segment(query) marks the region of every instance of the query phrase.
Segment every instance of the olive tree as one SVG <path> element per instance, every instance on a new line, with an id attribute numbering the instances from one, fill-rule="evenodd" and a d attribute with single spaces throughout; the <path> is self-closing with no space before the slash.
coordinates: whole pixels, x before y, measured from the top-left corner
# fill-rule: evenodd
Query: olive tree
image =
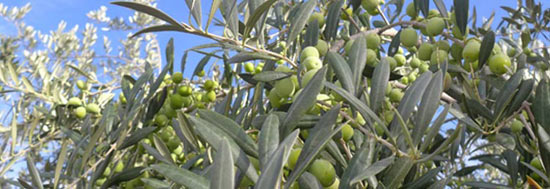
<path id="1" fill-rule="evenodd" d="M 107 24 L 113 29 L 139 29 L 128 38 L 123 51 L 115 56 L 99 56 L 90 49 L 93 31 L 80 41 L 73 34 L 55 35 L 39 38 L 56 39 L 56 46 L 42 55 L 37 65 L 27 49 L 22 60 L 19 45 L 31 45 L 31 34 L 6 37 L 1 56 L 3 74 L 0 79 L 7 102 L 11 102 L 11 124 L 3 128 L 5 141 L 11 141 L 11 151 L 3 157 L 2 168 L 6 170 L 21 157 L 25 159 L 28 171 L 15 181 L 5 179 L 5 183 L 26 187 L 81 188 L 95 187 L 150 188 L 442 188 L 540 188 L 550 186 L 550 121 L 549 51 L 547 47 L 550 17 L 550 9 L 542 10 L 542 3 L 531 0 L 519 1 L 517 7 L 501 7 L 509 15 L 501 18 L 491 16 L 482 23 L 477 23 L 478 15 L 467 0 L 454 0 L 450 6 L 439 0 L 415 0 L 407 4 L 402 0 L 383 1 L 379 0 L 316 0 L 300 1 L 274 0 L 213 0 L 205 13 L 200 1 L 186 1 L 190 19 L 182 23 L 157 8 L 150 2 L 116 1 L 111 4 L 136 11 L 131 23 L 104 18 L 104 8 L 90 13 L 90 17 Z M 174 31 L 210 39 L 211 43 L 199 45 L 185 50 L 181 61 L 175 62 L 173 40 L 168 43 L 164 53 L 160 53 L 152 32 Z M 192 75 L 184 75 L 190 51 L 205 56 L 194 64 Z M 144 59 L 139 53 L 142 40 L 149 41 Z M 218 35 L 208 30 L 215 25 L 223 27 L 223 34 Z M 105 69 L 102 77 L 93 69 L 99 66 Z M 46 64 L 54 64 L 59 69 L 43 68 Z M 115 78 L 102 83 L 104 77 Z"/>

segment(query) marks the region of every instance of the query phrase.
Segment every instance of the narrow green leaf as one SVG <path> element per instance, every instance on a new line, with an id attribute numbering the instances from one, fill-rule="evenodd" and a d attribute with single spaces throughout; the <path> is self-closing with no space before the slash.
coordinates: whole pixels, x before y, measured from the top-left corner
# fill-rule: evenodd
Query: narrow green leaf
<path id="1" fill-rule="evenodd" d="M 318 179 L 312 174 L 308 172 L 304 172 L 300 177 L 298 180 L 298 182 L 300 189 L 304 188 L 305 189 L 319 189 L 323 188 Z"/>
<path id="2" fill-rule="evenodd" d="M 466 29 L 468 20 L 469 8 L 469 0 L 455 0 L 453 1 L 455 10 L 456 23 L 461 33 L 464 34 L 466 33 Z"/>
<path id="3" fill-rule="evenodd" d="M 350 184 L 354 184 L 369 177 L 377 175 L 379 173 L 385 169 L 391 164 L 394 163 L 395 157 L 391 156 L 390 157 L 377 161 L 363 170 L 359 171 L 359 173 L 355 175 L 351 178 Z"/>
<path id="4" fill-rule="evenodd" d="M 241 126 L 240 126 L 232 120 L 227 117 L 213 111 L 209 110 L 204 110 L 200 109 L 202 110 L 198 110 L 198 114 L 199 114 L 201 118 L 211 123 L 211 124 L 224 132 L 244 150 L 248 154 L 254 157 L 258 157 L 257 146 L 253 139 L 248 135 L 245 132 Z"/>
<path id="5" fill-rule="evenodd" d="M 287 160 L 290 154 L 289 152 L 296 141 L 297 137 L 298 139 L 299 130 L 295 130 L 295 131 L 288 135 L 281 143 L 274 153 L 273 152 L 274 157 L 270 158 L 270 159 L 265 167 L 262 167 L 261 171 L 262 173 L 259 179 L 255 188 L 280 188 L 279 186 L 283 171 L 283 167 Z"/>
<path id="6" fill-rule="evenodd" d="M 510 175 L 512 182 L 512 186 L 516 186 L 518 175 L 518 168 L 519 170 L 518 159 L 516 153 L 513 151 L 508 149 L 503 152 L 502 155 L 505 158 L 507 167 L 509 171 L 509 175 Z"/>
<path id="7" fill-rule="evenodd" d="M 267 165 L 268 161 L 277 148 L 279 144 L 279 118 L 273 114 L 269 114 L 263 124 L 258 137 L 259 143 L 258 141 L 259 149 L 258 147 L 259 153 L 259 157 L 260 163 L 262 168 Z"/>
<path id="8" fill-rule="evenodd" d="M 412 136 L 415 147 L 420 143 L 422 138 L 439 106 L 440 97 L 443 90 L 443 73 L 440 71 L 438 71 L 431 80 L 426 89 L 424 93 L 417 112 L 415 119 L 416 122 L 415 127 L 412 132 Z"/>
<path id="9" fill-rule="evenodd" d="M 55 166 L 54 185 L 54 189 L 57 189 L 58 187 L 60 177 L 63 170 L 63 165 L 65 164 L 65 160 L 67 155 L 68 145 L 69 144 L 68 140 L 64 139 L 62 143 L 61 149 L 58 156 L 57 161 L 56 168 Z"/>
<path id="10" fill-rule="evenodd" d="M 520 108 L 524 101 L 528 99 L 531 95 L 533 91 L 533 88 L 535 83 L 534 79 L 527 79 L 529 80 L 524 80 L 520 85 L 517 93 L 510 104 L 509 104 L 507 112 L 502 116 L 506 117 L 512 114 Z"/>
<path id="11" fill-rule="evenodd" d="M 322 89 L 324 85 L 325 76 L 327 71 L 327 67 L 325 66 L 317 71 L 310 81 L 302 90 L 302 91 L 290 107 L 286 116 L 282 124 L 282 131 L 283 131 L 281 136 L 285 136 L 293 130 L 298 123 L 301 117 L 305 114 L 308 109 L 316 103 L 316 98 Z"/>
<path id="12" fill-rule="evenodd" d="M 411 159 L 407 157 L 401 157 L 397 159 L 396 159 L 394 164 L 390 167 L 386 174 L 382 177 L 380 178 L 383 178 L 383 182 L 387 189 L 388 188 L 398 188 L 401 184 L 405 178 L 409 171 L 410 171 L 414 164 L 414 160 Z"/>
<path id="13" fill-rule="evenodd" d="M 157 150 L 148 144 L 141 142 L 142 147 L 151 155 L 156 159 L 162 162 L 169 164 L 173 164 L 174 163 L 169 160 L 172 158 L 168 159 L 164 156 Z"/>
<path id="14" fill-rule="evenodd" d="M 140 180 L 146 184 L 147 186 L 151 186 L 153 188 L 162 189 L 166 189 L 170 188 L 170 185 L 167 183 L 158 179 L 152 178 L 141 178 Z"/>
<path id="15" fill-rule="evenodd" d="M 308 138 L 307 138 L 293 170 L 287 180 L 286 189 L 302 174 L 317 155 L 322 149 L 332 138 L 337 132 L 339 132 L 342 126 L 332 129 L 335 123 L 339 113 L 340 109 L 340 105 L 336 105 L 330 110 L 325 114 L 322 117 L 316 125 L 310 132 Z"/>
<path id="16" fill-rule="evenodd" d="M 546 182 L 550 182 L 550 179 L 546 176 L 544 172 L 543 172 L 537 168 L 536 168 L 529 164 L 531 163 L 521 162 L 520 162 L 523 166 L 527 167 L 527 168 L 540 176 L 541 176 L 542 179 Z"/>
<path id="17" fill-rule="evenodd" d="M 374 128 L 371 123 L 370 125 L 370 119 L 371 119 L 372 119 L 377 123 L 381 125 L 385 125 L 385 124 L 368 106 L 356 97 L 346 91 L 335 85 L 327 82 L 325 85 L 326 86 L 341 96 L 353 107 L 358 110 L 361 115 L 365 118 L 371 118 L 367 119 L 366 119 L 369 124 L 368 124 L 371 129 L 374 130 Z M 387 130 L 387 129 L 388 128 L 384 127 L 383 128 Z"/>
<path id="18" fill-rule="evenodd" d="M 208 56 L 204 56 L 199 62 L 196 66 L 194 71 L 193 72 L 193 76 L 198 75 L 198 73 L 199 73 L 204 70 L 205 65 L 208 63 L 211 57 L 210 55 L 206 55 Z"/>
<path id="19" fill-rule="evenodd" d="M 414 0 L 415 6 L 418 13 L 418 10 L 420 10 L 426 19 L 429 15 L 429 0 Z"/>
<path id="20" fill-rule="evenodd" d="M 324 32 L 325 40 L 329 41 L 333 40 L 335 38 L 338 31 L 339 24 L 341 12 L 341 9 L 345 2 L 345 0 L 337 0 L 339 1 L 334 1 L 329 5 Z"/>
<path id="21" fill-rule="evenodd" d="M 355 86 L 352 78 L 353 74 L 349 66 L 346 62 L 344 58 L 339 54 L 335 52 L 328 52 L 325 59 L 325 62 L 330 65 L 336 75 L 336 76 L 344 88 L 352 94 L 355 94 Z"/>
<path id="22" fill-rule="evenodd" d="M 199 189 L 208 189 L 210 184 L 210 183 L 207 179 L 192 172 L 181 168 L 166 164 L 157 164 L 149 166 L 154 170 L 170 180 L 176 183 L 184 186 L 188 188 Z"/>
<path id="23" fill-rule="evenodd" d="M 146 27 L 142 29 L 141 29 L 130 37 L 131 38 L 133 38 L 139 35 L 146 33 L 156 32 L 171 31 L 185 32 L 187 30 L 181 29 L 181 27 L 168 24 L 164 24 L 166 25 L 158 25 Z"/>
<path id="24" fill-rule="evenodd" d="M 362 73 L 365 68 L 365 64 L 367 57 L 367 51 L 366 40 L 364 36 L 362 36 L 355 39 L 348 57 L 349 67 L 351 68 L 352 72 L 353 83 L 356 88 L 355 87 L 356 95 L 359 93 L 361 85 L 362 78 Z M 375 108 L 372 109 L 376 110 Z"/>
<path id="25" fill-rule="evenodd" d="M 492 122 L 495 120 L 495 116 L 493 114 L 487 107 L 487 106 L 482 104 L 476 100 L 472 99 L 466 99 L 465 102 L 465 104 L 469 111 L 475 115 L 479 115 L 485 118 L 489 121 Z"/>
<path id="26" fill-rule="evenodd" d="M 126 1 L 116 1 L 110 3 L 113 4 L 124 7 L 132 9 L 136 11 L 144 13 L 152 16 L 159 19 L 167 22 L 175 26 L 177 26 L 181 27 L 181 24 L 177 21 L 162 11 L 154 7 L 141 3 Z"/>
<path id="27" fill-rule="evenodd" d="M 489 58 L 492 53 L 494 45 L 495 45 L 495 33 L 492 31 L 488 31 L 484 36 L 481 44 L 478 61 L 478 68 L 481 68 L 486 62 Z"/>
<path id="28" fill-rule="evenodd" d="M 206 26 L 205 31 L 208 31 L 208 29 L 211 23 L 212 19 L 213 19 L 216 12 L 216 11 L 221 3 L 221 0 L 212 0 L 212 3 L 209 14 Z"/>
<path id="29" fill-rule="evenodd" d="M 35 166 L 34 158 L 29 154 L 27 154 L 25 160 L 26 158 L 27 166 L 28 170 L 31 177 L 32 182 L 34 186 L 40 189 L 43 189 L 43 184 L 41 179 L 40 174 Z"/>
<path id="30" fill-rule="evenodd" d="M 161 138 L 156 134 L 154 134 L 153 137 L 153 142 L 156 150 L 166 159 L 173 164 L 174 162 L 174 161 L 171 157 L 171 152 L 167 146 Z"/>
<path id="31" fill-rule="evenodd" d="M 443 168 L 444 167 L 437 167 L 439 168 L 432 169 L 427 172 L 419 178 L 414 181 L 410 183 L 407 183 L 405 189 L 413 189 L 417 188 L 419 189 L 423 188 L 427 188 L 432 182 Z"/>
<path id="32" fill-rule="evenodd" d="M 449 18 L 449 17 L 446 6 L 445 5 L 443 1 L 444 0 L 434 0 L 434 5 L 435 3 L 436 7 L 441 15 L 441 16 L 445 18 Z"/>
<path id="33" fill-rule="evenodd" d="M 226 23 L 226 27 L 230 30 L 233 35 L 233 38 L 237 38 L 239 34 L 239 24 L 237 0 L 225 0 L 223 1 L 222 2 L 222 14 L 224 18 Z"/>
<path id="34" fill-rule="evenodd" d="M 290 25 L 289 32 L 290 32 L 287 39 L 287 43 L 289 44 L 295 40 L 296 38 L 301 32 L 304 27 L 310 16 L 313 12 L 317 4 L 317 1 L 307 1 L 300 5 L 300 7 L 297 12 L 293 17 L 289 18 L 290 20 Z"/>
<path id="35" fill-rule="evenodd" d="M 370 107 L 376 112 L 380 111 L 381 106 L 384 101 L 385 96 L 385 92 L 388 84 L 388 80 L 390 75 L 390 66 L 386 59 L 382 59 L 376 66 L 372 79 L 371 83 L 370 102 Z"/>
<path id="36" fill-rule="evenodd" d="M 518 71 L 507 81 L 503 87 L 499 92 L 499 94 L 496 99 L 495 107 L 493 112 L 495 113 L 497 117 L 494 121 L 499 121 L 503 118 L 502 114 L 504 113 L 505 109 L 510 103 L 516 93 L 517 93 L 519 85 L 520 85 L 523 79 L 524 72 L 522 71 Z"/>
<path id="37" fill-rule="evenodd" d="M 410 119 L 411 114 L 421 98 L 432 77 L 432 73 L 428 71 L 425 72 L 413 82 L 413 84 L 408 87 L 397 109 L 401 115 L 404 121 Z M 401 127 L 396 124 L 401 124 L 395 118 L 391 124 L 391 136 L 395 137 L 400 133 Z"/>
<path id="38" fill-rule="evenodd" d="M 536 90 L 535 97 L 533 104 L 533 112 L 535 119 L 536 123 L 541 124 L 539 125 L 543 126 L 547 133 L 548 131 L 549 133 L 550 129 L 548 126 L 550 125 L 550 109 L 547 107 L 550 107 L 550 84 L 547 79 L 542 79 L 542 80 L 538 85 Z"/>
<path id="39" fill-rule="evenodd" d="M 461 177 L 464 176 L 471 174 L 471 173 L 480 168 L 483 168 L 483 165 L 477 165 L 473 166 L 470 166 L 464 167 L 453 174 L 453 176 Z"/>
<path id="40" fill-rule="evenodd" d="M 190 117 L 190 119 L 195 125 L 194 129 L 199 135 L 213 147 L 217 150 L 218 147 L 221 146 L 222 138 L 226 138 L 229 141 L 234 159 L 237 166 L 240 170 L 246 174 L 248 178 L 250 178 L 254 183 L 258 180 L 258 175 L 255 169 L 246 155 L 246 154 L 227 134 L 216 126 L 209 122 L 200 118 L 194 117 Z"/>
<path id="41" fill-rule="evenodd" d="M 243 35 L 243 40 L 241 41 L 245 42 L 253 28 L 257 23 L 259 19 L 263 17 L 263 15 L 267 13 L 271 7 L 277 0 L 269 0 L 267 1 L 266 1 L 256 8 L 252 14 L 248 19 L 245 25 L 245 29 Z"/>
<path id="42" fill-rule="evenodd" d="M 344 171 L 341 177 L 340 184 L 340 189 L 347 189 L 351 188 L 351 184 L 350 182 L 352 178 L 350 177 L 353 177 L 358 174 L 369 166 L 371 162 L 369 162 L 373 159 L 369 157 L 369 152 L 374 150 L 372 149 L 375 145 L 371 145 L 373 141 L 372 137 L 371 139 L 368 139 L 369 144 L 366 144 L 362 145 L 360 149 L 356 151 L 353 157 L 350 161 L 349 165 Z M 375 187 L 377 186 L 372 186 Z"/>
<path id="43" fill-rule="evenodd" d="M 471 181 L 469 182 L 464 182 L 463 185 L 470 186 L 476 188 L 494 188 L 505 189 L 512 188 L 506 185 L 491 183 L 487 182 L 475 181 Z"/>
<path id="44" fill-rule="evenodd" d="M 172 74 L 173 74 L 174 55 L 174 43 L 173 38 L 170 38 L 170 39 L 166 47 L 166 49 L 165 51 L 167 64 L 169 68 L 169 73 Z"/>
<path id="45" fill-rule="evenodd" d="M 135 167 L 124 170 L 123 172 L 116 174 L 112 177 L 107 179 L 107 181 L 100 187 L 103 189 L 109 188 L 111 186 L 116 185 L 122 182 L 128 181 L 136 178 L 143 174 L 142 173 L 142 171 L 146 168 L 142 167 Z"/>
<path id="46" fill-rule="evenodd" d="M 290 73 L 273 71 L 263 71 L 260 73 L 258 73 L 253 76 L 252 79 L 257 80 L 255 81 L 268 82 L 278 80 L 289 77 L 291 75 Z"/>
<path id="47" fill-rule="evenodd" d="M 119 149 L 124 149 L 128 147 L 132 146 L 137 143 L 141 140 L 149 136 L 149 134 L 150 134 L 156 130 L 156 127 L 144 127 L 146 128 L 142 128 L 135 131 L 127 138 L 124 141 L 121 145 Z"/>
<path id="48" fill-rule="evenodd" d="M 211 182 L 210 185 L 210 189 L 234 188 L 235 184 L 234 177 L 235 179 L 234 165 L 233 167 L 234 162 L 229 144 L 229 142 L 224 138 L 221 143 L 221 147 L 218 147 L 210 173 L 211 173 L 210 178 Z"/>
<path id="49" fill-rule="evenodd" d="M 303 37 L 304 41 L 303 42 L 302 47 L 313 46 L 317 45 L 319 38 L 319 25 L 318 20 L 314 19 L 314 20 L 308 23 L 305 35 Z"/>
<path id="50" fill-rule="evenodd" d="M 242 63 L 247 61 L 258 60 L 272 60 L 274 59 L 270 56 L 257 52 L 241 52 L 233 56 L 228 60 L 226 61 L 229 63 Z"/>
<path id="51" fill-rule="evenodd" d="M 199 0 L 186 0 L 186 3 L 190 11 L 189 11 L 192 15 L 195 20 L 195 21 L 199 26 L 199 28 L 202 28 L 202 16 L 201 1 Z"/>
<path id="52" fill-rule="evenodd" d="M 388 50 L 387 55 L 391 57 L 392 57 L 398 52 L 401 42 L 400 38 L 401 30 L 399 30 L 399 31 L 392 39 L 389 46 L 388 45 Z"/>
<path id="53" fill-rule="evenodd" d="M 420 147 L 420 151 L 423 152 L 431 145 L 434 139 L 439 133 L 441 127 L 445 122 L 448 112 L 451 106 L 450 104 L 446 104 L 443 110 L 443 111 L 440 112 L 438 116 L 434 121 L 432 125 L 424 139 Z"/>

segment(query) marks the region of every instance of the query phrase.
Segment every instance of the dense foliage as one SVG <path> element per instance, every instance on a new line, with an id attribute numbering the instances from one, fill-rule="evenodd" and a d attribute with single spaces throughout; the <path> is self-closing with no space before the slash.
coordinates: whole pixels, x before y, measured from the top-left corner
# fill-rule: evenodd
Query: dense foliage
<path id="1" fill-rule="evenodd" d="M 9 124 L 2 128 L 1 185 L 29 188 L 250 188 L 494 188 L 541 188 L 550 186 L 550 94 L 548 41 L 550 12 L 532 0 L 518 1 L 518 7 L 500 7 L 510 14 L 502 18 L 490 17 L 478 26 L 477 12 L 469 10 L 469 0 L 454 0 L 450 7 L 439 0 L 418 0 L 405 4 L 405 0 L 310 0 L 302 2 L 283 0 L 212 0 L 210 12 L 202 12 L 201 1 L 186 0 L 190 15 L 188 22 L 178 21 L 156 8 L 152 1 L 119 1 L 111 3 L 136 11 L 128 21 L 106 17 L 106 6 L 87 15 L 108 30 L 138 31 L 122 41 L 123 46 L 113 52 L 108 39 L 104 38 L 104 52 L 96 52 L 96 26 L 87 23 L 80 40 L 76 28 L 66 31 L 62 22 L 58 30 L 43 35 L 21 21 L 30 6 L 9 9 L 0 4 L 0 15 L 14 23 L 19 32 L 16 36 L 0 35 L 0 94 L 10 112 L 3 114 Z M 177 31 L 211 39 L 212 43 L 186 49 L 181 61 L 175 62 L 174 43 L 171 39 L 163 54 L 153 32 Z M 184 75 L 190 51 L 204 56 L 193 68 L 193 75 Z M 5 176 L 22 159 L 28 169 L 14 180 Z M 212 24 L 224 28 L 222 36 L 208 32 Z"/>

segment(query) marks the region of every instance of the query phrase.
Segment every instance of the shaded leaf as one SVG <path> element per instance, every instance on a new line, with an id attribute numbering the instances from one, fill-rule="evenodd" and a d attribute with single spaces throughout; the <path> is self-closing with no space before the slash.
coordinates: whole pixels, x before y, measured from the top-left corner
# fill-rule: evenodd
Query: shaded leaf
<path id="1" fill-rule="evenodd" d="M 295 40 L 298 35 L 302 30 L 305 26 L 306 23 L 316 7 L 317 1 L 307 1 L 300 5 L 300 7 L 297 12 L 294 16 L 289 18 L 290 20 L 290 25 L 289 32 L 290 32 L 287 39 L 287 43 L 289 44 Z"/>
<path id="2" fill-rule="evenodd" d="M 121 145 L 119 149 L 124 149 L 128 147 L 132 146 L 137 143 L 141 140 L 147 137 L 156 130 L 156 127 L 144 127 L 146 128 L 142 128 L 135 131 L 128 137 L 127 137 Z"/>
<path id="3" fill-rule="evenodd" d="M 258 73 L 253 76 L 252 79 L 257 80 L 255 81 L 268 82 L 278 80 L 289 77 L 291 75 L 290 73 L 273 71 L 263 71 L 260 73 Z"/>
<path id="4" fill-rule="evenodd" d="M 453 2 L 455 10 L 456 24 L 458 26 L 459 30 L 462 34 L 465 34 L 468 20 L 469 8 L 469 0 L 454 0 Z"/>
<path id="5" fill-rule="evenodd" d="M 351 94 L 355 94 L 355 86 L 352 77 L 353 75 L 351 70 L 349 66 L 346 62 L 344 58 L 340 54 L 333 52 L 328 52 L 326 56 L 325 61 L 326 62 L 330 65 L 337 77 L 339 82 L 342 84 L 343 88 L 350 92 Z"/>
<path id="6" fill-rule="evenodd" d="M 371 84 L 370 101 L 370 106 L 375 112 L 379 111 L 383 102 L 384 102 L 385 94 L 388 85 L 388 81 L 390 74 L 390 66 L 386 59 L 382 59 L 376 66 L 373 77 L 372 78 Z"/>
<path id="7" fill-rule="evenodd" d="M 440 97 L 443 90 L 443 73 L 439 70 L 433 77 L 427 87 L 424 93 L 416 114 L 415 120 L 416 122 L 415 126 L 412 132 L 412 136 L 414 145 L 417 146 L 421 141 L 422 137 L 427 129 L 433 117 L 436 112 L 439 105 Z"/>
<path id="8" fill-rule="evenodd" d="M 263 53 L 251 52 L 241 52 L 233 56 L 229 59 L 228 58 L 227 63 L 242 63 L 248 61 L 256 60 L 260 59 L 265 60 L 273 60 L 273 58 L 267 55 L 261 54 Z"/>
<path id="9" fill-rule="evenodd" d="M 114 176 L 106 180 L 104 184 L 100 187 L 103 189 L 109 188 L 111 186 L 116 185 L 122 182 L 128 181 L 136 178 L 140 176 L 145 168 L 143 167 L 132 167 L 134 168 L 129 168 L 125 170 L 124 171 L 114 175 Z"/>
<path id="10" fill-rule="evenodd" d="M 489 58 L 493 50 L 493 48 L 495 44 L 495 33 L 492 31 L 488 31 L 484 36 L 481 44 L 478 61 L 478 68 L 481 68 L 486 62 Z"/>
<path id="11" fill-rule="evenodd" d="M 265 167 L 274 152 L 279 144 L 279 118 L 273 114 L 269 114 L 263 124 L 260 133 L 258 137 L 258 141 L 259 149 L 258 147 L 259 154 L 259 158 L 261 167 Z"/>
<path id="12" fill-rule="evenodd" d="M 174 182 L 189 188 L 204 189 L 208 189 L 210 184 L 207 179 L 194 173 L 190 171 L 173 166 L 166 164 L 156 164 L 149 166 L 154 170 L 165 177 Z"/>
<path id="13" fill-rule="evenodd" d="M 235 180 L 234 182 L 235 175 L 233 163 L 233 159 L 228 141 L 224 138 L 221 143 L 221 147 L 218 147 L 210 173 L 210 178 L 211 182 L 210 185 L 210 189 L 214 189 L 216 188 L 220 189 L 227 188 L 233 188 L 235 185 Z"/>
<path id="14" fill-rule="evenodd" d="M 373 164 L 369 166 L 365 169 L 358 172 L 358 174 L 354 175 L 351 179 L 350 184 L 353 184 L 372 176 L 376 175 L 385 169 L 391 164 L 394 163 L 395 157 L 391 156 L 390 157 L 374 162 Z"/>

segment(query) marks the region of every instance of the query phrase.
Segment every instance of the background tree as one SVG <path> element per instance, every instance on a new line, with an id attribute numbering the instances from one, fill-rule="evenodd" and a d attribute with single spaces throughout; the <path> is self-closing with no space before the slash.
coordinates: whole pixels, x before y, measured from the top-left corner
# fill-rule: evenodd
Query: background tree
<path id="1" fill-rule="evenodd" d="M 50 35 L 37 34 L 20 20 L 30 8 L 14 9 L 0 8 L 1 15 L 14 22 L 20 31 L 17 36 L 2 36 L 0 84 L 4 99 L 10 107 L 10 125 L 3 128 L 2 176 L 22 157 L 29 171 L 16 180 L 3 180 L 6 186 L 68 188 L 102 187 L 191 188 L 279 188 L 460 188 L 464 187 L 487 188 L 547 187 L 550 183 L 549 130 L 550 87 L 547 71 L 549 63 L 548 40 L 550 9 L 542 10 L 542 3 L 530 0 L 518 1 L 518 7 L 500 7 L 510 13 L 497 24 L 493 15 L 478 26 L 476 12 L 468 9 L 468 0 L 455 0 L 450 7 L 440 0 L 416 0 L 405 5 L 404 1 L 352 0 L 317 1 L 249 0 L 213 0 L 209 12 L 202 13 L 201 1 L 186 1 L 190 13 L 188 22 L 178 21 L 156 8 L 152 2 L 117 1 L 113 4 L 137 11 L 129 22 L 106 19 L 103 8 L 88 14 L 92 18 L 108 24 L 111 29 L 142 29 L 129 37 L 117 55 L 112 55 L 108 44 L 100 57 L 92 48 L 96 38 L 94 25 L 87 25 L 82 40 L 75 36 L 77 28 L 65 33 L 63 24 Z M 173 41 L 169 42 L 164 54 L 167 63 L 160 69 L 160 53 L 153 32 L 177 31 L 211 39 L 212 43 L 200 45 L 186 51 L 178 68 L 175 62 Z M 184 77 L 187 53 L 191 51 L 204 54 L 190 77 Z M 223 36 L 208 32 L 212 24 L 224 27 Z M 211 58 L 217 60 L 207 75 L 205 69 Z M 144 58 L 140 55 L 141 49 L 147 52 Z"/>

